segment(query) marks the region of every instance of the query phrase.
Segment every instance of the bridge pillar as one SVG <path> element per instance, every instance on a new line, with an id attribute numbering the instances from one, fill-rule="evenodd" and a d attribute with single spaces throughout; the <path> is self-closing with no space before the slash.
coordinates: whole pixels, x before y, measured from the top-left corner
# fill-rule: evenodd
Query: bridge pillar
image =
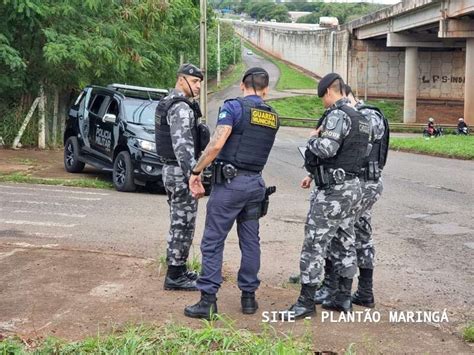
<path id="1" fill-rule="evenodd" d="M 411 123 L 416 122 L 417 91 L 418 77 L 418 51 L 417 47 L 405 47 L 405 71 L 404 94 L 404 112 L 403 123 Z"/>
<path id="2" fill-rule="evenodd" d="M 465 122 L 471 127 L 471 131 L 474 124 L 474 64 L 474 38 L 466 38 L 466 47 L 465 70 L 465 77 L 464 110 L 464 116 Z"/>

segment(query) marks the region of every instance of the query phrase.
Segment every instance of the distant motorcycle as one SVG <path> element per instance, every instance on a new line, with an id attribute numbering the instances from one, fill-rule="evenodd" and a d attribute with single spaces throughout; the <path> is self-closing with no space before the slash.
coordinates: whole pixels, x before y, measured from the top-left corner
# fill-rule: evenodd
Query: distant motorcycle
<path id="1" fill-rule="evenodd" d="M 468 127 L 464 127 L 462 128 L 458 128 L 457 131 L 457 135 L 469 135 L 469 129 Z"/>
<path id="2" fill-rule="evenodd" d="M 444 131 L 443 127 L 437 126 L 435 126 L 431 131 L 427 128 L 426 127 L 423 131 L 423 137 L 428 138 L 435 137 L 439 137 L 444 135 Z"/>

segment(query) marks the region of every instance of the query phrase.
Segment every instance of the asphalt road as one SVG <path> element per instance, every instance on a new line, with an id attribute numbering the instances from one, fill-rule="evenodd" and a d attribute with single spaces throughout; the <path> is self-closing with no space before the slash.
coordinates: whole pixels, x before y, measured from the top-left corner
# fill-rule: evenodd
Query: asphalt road
<path id="1" fill-rule="evenodd" d="M 474 202 L 474 162 L 425 156 L 390 151 L 388 164 L 384 172 L 385 191 L 381 200 L 375 207 L 373 220 L 377 252 L 377 267 L 375 277 L 375 287 L 378 299 L 385 306 L 406 309 L 449 309 L 453 318 L 461 322 L 466 319 L 473 319 L 474 270 L 472 262 L 474 254 L 474 221 L 472 217 Z M 169 220 L 166 196 L 143 193 L 120 193 L 115 191 L 20 184 L 0 183 L 0 243 L 57 244 L 66 248 L 98 249 L 156 258 L 165 255 L 166 237 Z M 261 220 L 262 260 L 261 279 L 268 285 L 283 286 L 289 276 L 298 270 L 298 260 L 303 238 L 303 223 L 308 207 L 308 191 L 299 187 L 300 180 L 305 176 L 297 146 L 304 145 L 309 129 L 282 127 L 279 133 L 264 174 L 267 185 L 277 185 L 277 193 L 272 195 L 269 214 Z M 234 229 L 227 240 L 225 255 L 225 267 L 234 272 L 238 269 L 240 254 L 236 235 Z M 200 203 L 195 245 L 192 254 L 199 258 L 199 247 L 204 225 L 206 197 Z"/>

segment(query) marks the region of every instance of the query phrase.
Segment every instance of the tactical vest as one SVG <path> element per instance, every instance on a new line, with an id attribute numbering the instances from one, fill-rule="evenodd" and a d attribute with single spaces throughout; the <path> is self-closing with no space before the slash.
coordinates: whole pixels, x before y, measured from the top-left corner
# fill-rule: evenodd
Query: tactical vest
<path id="1" fill-rule="evenodd" d="M 257 104 L 248 99 L 242 98 L 236 98 L 242 108 L 242 115 L 239 121 L 233 128 L 229 137 L 217 158 L 218 161 L 230 163 L 240 169 L 260 172 L 262 171 L 268 159 L 272 147 L 274 143 L 275 137 L 280 125 L 277 113 L 269 106 L 263 103 Z"/>
<path id="2" fill-rule="evenodd" d="M 319 159 L 320 165 L 324 166 L 325 169 L 333 169 L 342 168 L 346 173 L 359 174 L 367 151 L 369 136 L 369 127 L 368 120 L 359 112 L 346 104 L 333 109 L 338 109 L 346 113 L 351 118 L 351 128 L 349 134 L 343 140 L 335 156 L 327 159 Z"/>
<path id="3" fill-rule="evenodd" d="M 364 165 L 368 164 L 368 162 L 378 162 L 378 168 L 383 169 L 386 163 L 389 147 L 389 138 L 390 134 L 389 123 L 381 110 L 374 106 L 364 104 L 358 108 L 360 110 L 365 109 L 369 109 L 374 110 L 378 112 L 382 118 L 384 123 L 384 133 L 381 139 L 375 140 L 372 144 L 372 149 Z"/>
<path id="4" fill-rule="evenodd" d="M 171 106 L 178 102 L 184 102 L 194 111 L 194 124 L 191 128 L 191 132 L 194 142 L 195 158 L 197 158 L 205 146 L 209 141 L 209 132 L 208 135 L 207 142 L 202 142 L 204 134 L 202 124 L 198 124 L 198 120 L 202 115 L 200 111 L 199 106 L 191 102 L 187 98 L 180 96 L 171 97 L 166 97 L 161 100 L 157 106 L 155 116 L 155 136 L 157 155 L 167 162 L 177 162 L 172 143 L 170 131 L 170 127 L 167 120 L 167 115 Z"/>

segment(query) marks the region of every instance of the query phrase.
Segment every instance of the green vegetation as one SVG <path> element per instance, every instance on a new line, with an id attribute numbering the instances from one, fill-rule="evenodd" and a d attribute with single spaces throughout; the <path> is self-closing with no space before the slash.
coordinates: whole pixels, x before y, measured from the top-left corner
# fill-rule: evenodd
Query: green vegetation
<path id="1" fill-rule="evenodd" d="M 233 66 L 230 72 L 226 73 L 222 76 L 221 84 L 218 87 L 217 84 L 212 85 L 209 87 L 209 91 L 214 92 L 218 90 L 222 90 L 232 85 L 237 82 L 239 82 L 242 77 L 244 72 L 245 72 L 245 65 L 242 61 Z"/>
<path id="2" fill-rule="evenodd" d="M 34 100 L 39 95 L 39 87 L 43 85 L 46 97 L 46 114 L 48 143 L 57 144 L 51 141 L 52 115 L 58 109 L 58 121 L 64 123 L 69 106 L 83 87 L 89 84 L 102 85 L 113 83 L 123 83 L 161 88 L 174 86 L 180 55 L 187 61 L 199 63 L 199 24 L 200 16 L 199 3 L 194 0 L 175 0 L 171 1 L 155 0 L 138 1 L 86 0 L 55 1 L 51 0 L 0 0 L 0 135 L 7 145 L 11 144 Z M 221 69 L 226 70 L 233 61 L 234 51 L 237 62 L 241 59 L 239 42 L 230 24 L 221 24 Z M 213 10 L 208 8 L 208 74 L 211 78 L 217 74 L 217 28 Z M 37 110 L 29 123 L 21 141 L 24 146 L 36 146 L 38 131 Z M 59 131 L 57 137 L 62 137 Z"/>
<path id="3" fill-rule="evenodd" d="M 236 13 L 245 13 L 258 20 L 267 20 L 274 19 L 278 22 L 289 22 L 289 16 L 288 11 L 302 11 L 311 12 L 311 14 L 299 19 L 298 22 L 309 23 L 319 23 L 319 17 L 324 16 L 337 17 L 341 24 L 363 16 L 376 11 L 387 6 L 382 4 L 356 3 L 325 3 L 321 1 L 315 2 L 296 1 L 292 2 L 286 2 L 283 4 L 278 4 L 274 1 L 270 0 L 256 1 L 244 0 L 240 1 L 230 0 L 211 0 L 210 3 L 214 8 L 223 9 L 231 9 Z"/>
<path id="4" fill-rule="evenodd" d="M 277 65 L 280 71 L 280 77 L 277 83 L 276 88 L 277 90 L 300 89 L 315 89 L 316 85 L 316 80 L 305 74 L 291 67 L 287 64 L 268 55 L 254 46 L 248 42 L 245 42 L 245 46 L 251 49 L 254 53 L 259 55 L 267 59 Z"/>
<path id="5" fill-rule="evenodd" d="M 189 327 L 171 324 L 159 328 L 145 325 L 130 326 L 122 330 L 114 331 L 111 335 L 91 337 L 81 341 L 68 343 L 56 338 L 47 338 L 34 349 L 28 347 L 20 339 L 8 338 L 0 342 L 0 354 L 82 354 L 86 353 L 103 354 L 113 354 L 162 353 L 179 354 L 183 353 L 192 354 L 211 353 L 274 354 L 312 354 L 312 344 L 310 331 L 299 340 L 289 335 L 277 335 L 275 329 L 264 326 L 261 334 L 254 334 L 247 330 L 234 328 L 232 322 L 219 316 L 220 321 L 224 323 L 222 328 L 217 328 L 215 322 L 203 322 L 202 329 L 194 329 Z"/>
<path id="6" fill-rule="evenodd" d="M 407 138 L 391 137 L 390 144 L 390 148 L 392 149 L 410 152 L 453 158 L 474 159 L 474 136 L 464 136 L 448 135 L 437 138 L 422 138 L 424 137 Z"/>
<path id="7" fill-rule="evenodd" d="M 296 96 L 273 100 L 271 102 L 272 106 L 276 109 L 280 116 L 296 118 L 311 118 L 318 119 L 324 112 L 324 108 L 321 100 L 315 95 L 310 96 L 304 95 L 306 96 Z M 402 122 L 403 112 L 403 101 L 387 100 L 369 100 L 368 103 L 369 104 L 379 107 L 384 113 L 387 118 L 390 122 Z M 311 124 L 312 127 L 315 124 Z"/>
<path id="8" fill-rule="evenodd" d="M 34 177 L 20 173 L 16 172 L 11 174 L 0 174 L 0 182 L 4 182 L 27 183 L 32 184 L 53 185 L 57 185 L 75 187 L 92 188 L 109 189 L 113 188 L 113 184 L 111 182 L 98 179 L 87 178 L 73 179 L 54 179 Z"/>
<path id="9" fill-rule="evenodd" d="M 474 322 L 473 322 L 468 325 L 468 326 L 464 328 L 463 333 L 463 339 L 468 342 L 473 343 L 474 343 Z"/>
<path id="10" fill-rule="evenodd" d="M 273 108 L 277 111 L 279 115 L 284 117 L 303 118 L 312 118 L 317 119 L 323 114 L 325 110 L 322 103 L 322 100 L 315 95 L 311 96 L 305 96 L 296 96 L 273 100 L 270 101 Z"/>

